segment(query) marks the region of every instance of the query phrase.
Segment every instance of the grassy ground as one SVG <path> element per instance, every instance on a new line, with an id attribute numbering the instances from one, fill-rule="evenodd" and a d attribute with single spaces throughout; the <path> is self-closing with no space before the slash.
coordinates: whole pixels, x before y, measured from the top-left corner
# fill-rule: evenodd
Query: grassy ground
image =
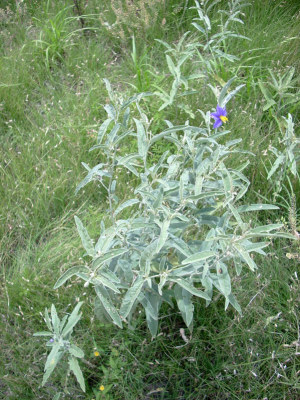
<path id="1" fill-rule="evenodd" d="M 82 161 L 94 165 L 98 155 L 89 152 L 105 114 L 103 108 L 107 96 L 102 78 L 108 78 L 121 95 L 134 94 L 133 84 L 140 90 L 152 90 L 165 69 L 163 49 L 155 37 L 174 44 L 190 26 L 192 15 L 184 6 L 193 2 L 157 1 L 142 22 L 132 15 L 120 15 L 118 29 L 108 29 L 104 23 L 114 21 L 113 2 L 81 1 L 79 13 L 87 15 L 82 22 L 76 16 L 72 1 L 0 1 L 0 136 L 0 263 L 1 267 L 0 300 L 0 398 L 13 400 L 51 399 L 61 387 L 61 376 L 59 371 L 44 388 L 40 388 L 46 354 L 43 341 L 32 336 L 35 331 L 44 330 L 41 312 L 53 302 L 61 314 L 70 311 L 78 297 L 85 299 L 84 316 L 76 331 L 77 342 L 85 351 L 84 373 L 89 392 L 85 396 L 70 377 L 66 399 L 89 399 L 96 398 L 133 400 L 140 399 L 207 399 L 296 400 L 300 398 L 299 327 L 299 260 L 286 258 L 286 253 L 299 254 L 299 242 L 276 241 L 270 245 L 268 258 L 257 261 L 260 268 L 256 274 L 248 271 L 234 281 L 234 291 L 243 309 L 243 318 L 230 310 L 225 313 L 223 301 L 218 298 L 207 310 L 202 303 L 197 304 L 193 335 L 183 331 L 184 325 L 176 310 L 167 308 L 160 320 L 160 335 L 152 341 L 142 315 L 137 316 L 135 331 L 122 330 L 102 324 L 93 317 L 93 305 L 88 288 L 82 295 L 82 282 L 76 282 L 54 291 L 53 286 L 62 271 L 78 262 L 83 253 L 74 222 L 74 214 L 89 222 L 89 231 L 96 234 L 106 211 L 105 197 L 92 184 L 75 197 L 75 188 L 83 176 Z M 236 99 L 230 111 L 231 138 L 243 137 L 243 147 L 255 153 L 248 175 L 252 184 L 248 196 L 249 203 L 257 201 L 259 193 L 272 201 L 272 184 L 266 183 L 263 150 L 280 138 L 279 128 L 269 111 L 263 111 L 264 99 L 257 82 L 268 82 L 270 69 L 278 73 L 294 65 L 296 79 L 300 72 L 299 22 L 300 10 L 298 1 L 249 0 L 250 5 L 244 8 L 244 24 L 239 31 L 252 41 L 231 40 L 231 52 L 240 56 L 240 60 L 232 64 L 218 65 L 215 72 L 216 84 L 237 74 L 238 81 L 247 85 Z M 205 89 L 189 101 L 191 109 L 201 108 L 210 110 L 216 106 L 211 94 Z M 264 221 L 282 219 L 290 232 L 289 207 L 276 215 L 267 213 L 259 217 Z M 299 100 L 296 106 L 283 107 L 278 116 L 292 112 L 299 132 Z M 172 110 L 154 115 L 158 126 L 164 118 L 171 119 Z M 131 57 L 134 32 L 138 56 L 135 65 Z M 294 181 L 295 194 L 299 199 L 299 185 Z M 102 383 L 106 389 L 101 395 L 98 389 Z M 201 123 L 197 115 L 192 124 Z M 164 150 L 158 147 L 154 157 Z M 93 357 L 95 348 L 101 357 Z"/>

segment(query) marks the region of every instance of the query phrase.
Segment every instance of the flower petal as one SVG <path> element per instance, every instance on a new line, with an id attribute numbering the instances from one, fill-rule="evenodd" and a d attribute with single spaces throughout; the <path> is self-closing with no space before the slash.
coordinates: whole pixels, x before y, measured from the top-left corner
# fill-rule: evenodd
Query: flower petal
<path id="1" fill-rule="evenodd" d="M 217 119 L 219 120 L 216 120 L 215 125 L 214 123 L 213 128 L 217 128 L 221 126 L 222 124 L 222 123 L 221 119 Z"/>
<path id="2" fill-rule="evenodd" d="M 220 115 L 224 115 L 224 109 L 225 111 L 226 112 L 225 108 L 223 108 L 218 105 L 217 105 L 216 109 L 218 114 Z"/>
<path id="3" fill-rule="evenodd" d="M 220 115 L 216 112 L 214 113 L 209 114 L 212 116 L 210 117 L 212 117 L 216 120 L 220 118 Z"/>

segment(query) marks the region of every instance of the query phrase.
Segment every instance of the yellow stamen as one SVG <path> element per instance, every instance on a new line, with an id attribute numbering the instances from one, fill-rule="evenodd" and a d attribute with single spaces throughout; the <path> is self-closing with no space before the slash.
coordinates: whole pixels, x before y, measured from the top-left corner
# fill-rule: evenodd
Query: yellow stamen
<path id="1" fill-rule="evenodd" d="M 220 119 L 223 120 L 221 121 L 225 123 L 229 120 L 228 119 L 227 117 L 222 115 L 221 117 L 220 115 Z"/>

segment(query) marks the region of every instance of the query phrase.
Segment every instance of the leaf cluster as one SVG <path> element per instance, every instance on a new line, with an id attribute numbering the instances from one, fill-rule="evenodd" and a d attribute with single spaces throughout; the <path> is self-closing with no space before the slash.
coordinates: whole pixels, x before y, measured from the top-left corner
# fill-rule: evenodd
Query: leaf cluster
<path id="1" fill-rule="evenodd" d="M 52 303 L 50 315 L 46 307 L 45 311 L 45 321 L 49 331 L 44 331 L 35 333 L 34 336 L 50 337 L 50 339 L 47 343 L 47 347 L 52 348 L 47 358 L 44 369 L 45 372 L 43 377 L 42 386 L 44 386 L 55 369 L 64 356 L 67 356 L 68 360 L 68 370 L 73 372 L 82 390 L 85 391 L 85 384 L 82 372 L 77 359 L 82 359 L 84 355 L 83 351 L 71 341 L 71 337 L 74 328 L 79 321 L 82 315 L 79 311 L 83 303 L 84 302 L 79 302 L 70 315 L 65 315 L 60 321 L 55 307 Z"/>

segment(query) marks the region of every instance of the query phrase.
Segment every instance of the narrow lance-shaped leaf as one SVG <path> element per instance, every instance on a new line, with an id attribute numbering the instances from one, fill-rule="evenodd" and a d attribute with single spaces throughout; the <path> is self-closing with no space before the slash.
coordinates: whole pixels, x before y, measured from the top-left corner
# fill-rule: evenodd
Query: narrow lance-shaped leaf
<path id="1" fill-rule="evenodd" d="M 200 262 L 209 258 L 217 255 L 217 253 L 216 252 L 208 251 L 201 251 L 203 252 L 196 253 L 183 260 L 182 263 L 184 265 L 186 264 Z"/>
<path id="2" fill-rule="evenodd" d="M 279 207 L 274 205 L 268 204 L 252 204 L 250 205 L 244 205 L 237 207 L 237 211 L 240 213 L 245 212 L 255 211 L 268 210 L 278 210 L 279 208 Z"/>
<path id="3" fill-rule="evenodd" d="M 69 359 L 69 365 L 70 369 L 74 374 L 83 392 L 85 392 L 85 383 L 83 375 L 78 362 L 76 358 L 71 356 Z"/>
<path id="4" fill-rule="evenodd" d="M 51 350 L 51 351 L 48 356 L 44 367 L 45 373 L 43 377 L 42 386 L 46 383 L 49 377 L 53 371 L 59 360 L 62 354 L 62 352 L 60 352 L 60 347 L 59 343 L 55 343 Z"/>
<path id="5" fill-rule="evenodd" d="M 102 123 L 99 129 L 97 139 L 97 144 L 101 144 L 104 136 L 108 128 L 108 127 L 112 120 L 113 119 L 109 118 Z"/>
<path id="6" fill-rule="evenodd" d="M 235 96 L 235 95 L 241 88 L 245 86 L 245 84 L 241 84 L 243 85 L 240 85 L 232 91 L 226 96 L 222 102 L 222 106 L 224 107 L 231 99 L 231 98 Z"/>
<path id="7" fill-rule="evenodd" d="M 156 250 L 155 252 L 157 253 L 161 250 L 165 243 L 168 237 L 168 230 L 170 225 L 170 221 L 171 220 L 168 219 L 164 220 L 161 226 L 161 230 L 160 235 L 158 239 Z"/>
<path id="8" fill-rule="evenodd" d="M 126 208 L 131 206 L 140 202 L 140 200 L 136 199 L 132 199 L 128 200 L 123 203 L 119 206 L 118 207 L 115 211 L 114 213 L 115 217 L 117 215 Z"/>
<path id="9" fill-rule="evenodd" d="M 93 263 L 93 268 L 96 268 L 105 262 L 106 262 L 114 258 L 123 254 L 129 250 L 126 248 L 122 248 L 120 249 L 113 249 L 108 251 L 103 255 L 95 259 Z"/>
<path id="10" fill-rule="evenodd" d="M 73 344 L 71 344 L 69 350 L 70 353 L 75 357 L 79 358 L 83 358 L 84 356 L 84 352 L 80 348 Z"/>
<path id="11" fill-rule="evenodd" d="M 256 271 L 254 270 L 258 268 L 257 267 L 255 263 L 251 257 L 248 252 L 241 247 L 237 245 L 235 245 L 236 250 L 237 250 L 241 257 L 248 265 L 252 271 Z"/>
<path id="12" fill-rule="evenodd" d="M 45 308 L 45 321 L 47 326 L 49 330 L 50 331 L 52 332 L 53 331 L 53 327 L 50 320 L 49 313 L 47 308 Z"/>
<path id="13" fill-rule="evenodd" d="M 204 292 L 196 288 L 186 280 L 169 276 L 168 280 L 176 283 L 183 288 L 192 294 L 198 297 L 203 298 L 207 300 L 210 300 L 210 297 Z"/>
<path id="14" fill-rule="evenodd" d="M 229 88 L 232 83 L 236 78 L 237 77 L 233 77 L 224 85 L 221 91 L 219 96 L 218 103 L 220 107 L 224 107 L 223 101 L 227 93 Z"/>
<path id="15" fill-rule="evenodd" d="M 116 293 L 120 293 L 120 292 L 113 282 L 109 279 L 108 280 L 105 276 L 99 275 L 97 276 L 90 281 L 95 285 L 101 285 L 101 284 L 107 287 Z"/>
<path id="16" fill-rule="evenodd" d="M 65 271 L 57 281 L 54 286 L 54 289 L 56 289 L 63 285 L 65 282 L 73 276 L 80 272 L 90 273 L 88 267 L 82 266 L 75 266 Z"/>
<path id="17" fill-rule="evenodd" d="M 82 243 L 88 255 L 92 256 L 92 258 L 95 254 L 93 243 L 86 229 L 83 225 L 80 219 L 76 216 L 75 215 L 75 220 L 78 232 L 81 238 Z"/>
<path id="18" fill-rule="evenodd" d="M 230 277 L 228 273 L 227 266 L 223 263 L 218 263 L 217 268 L 217 274 L 218 280 L 220 287 L 221 290 L 224 295 L 227 296 L 231 293 L 231 282 Z"/>
<path id="19" fill-rule="evenodd" d="M 37 332 L 32 335 L 35 336 L 39 336 L 52 337 L 53 335 L 53 333 L 52 332 L 44 331 L 40 331 L 42 332 Z"/>
<path id="20" fill-rule="evenodd" d="M 83 303 L 84 302 L 79 302 L 75 307 L 68 319 L 68 321 L 62 332 L 62 336 L 64 337 L 69 334 L 80 319 L 81 318 L 81 314 L 78 314 L 79 310 Z"/>
<path id="21" fill-rule="evenodd" d="M 137 130 L 138 148 L 138 152 L 144 161 L 146 159 L 148 145 L 145 131 L 143 124 L 138 120 L 134 118 L 134 120 L 136 124 Z"/>
<path id="22" fill-rule="evenodd" d="M 178 307 L 180 311 L 185 323 L 188 328 L 190 328 L 193 321 L 194 305 L 193 307 L 192 298 L 192 294 L 178 285 L 175 285 L 174 292 Z"/>
<path id="23" fill-rule="evenodd" d="M 104 308 L 115 324 L 121 328 L 122 328 L 122 322 L 117 310 L 116 309 L 111 300 L 107 291 L 102 288 L 96 285 L 95 289 L 96 293 Z"/>
<path id="24" fill-rule="evenodd" d="M 51 308 L 51 319 L 53 328 L 56 335 L 58 336 L 60 332 L 59 331 L 60 324 L 60 320 L 57 314 L 55 306 L 52 303 Z"/>
<path id="25" fill-rule="evenodd" d="M 120 314 L 125 318 L 127 317 L 131 310 L 134 304 L 142 289 L 144 283 L 144 279 L 141 275 L 135 281 L 132 287 L 129 288 L 122 302 L 120 310 Z"/>

